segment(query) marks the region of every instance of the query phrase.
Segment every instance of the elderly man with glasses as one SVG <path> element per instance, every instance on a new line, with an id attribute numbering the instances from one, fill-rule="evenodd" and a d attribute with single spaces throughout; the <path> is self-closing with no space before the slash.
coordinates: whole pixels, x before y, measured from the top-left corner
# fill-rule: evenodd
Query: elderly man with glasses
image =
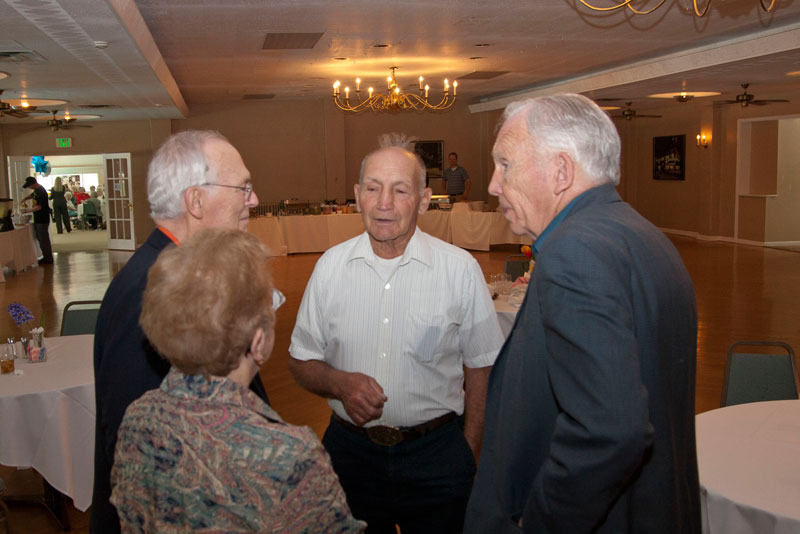
<path id="1" fill-rule="evenodd" d="M 152 218 L 158 226 L 112 281 L 103 300 L 96 326 L 94 357 L 96 404 L 95 464 L 94 485 L 90 531 L 99 534 L 120 532 L 120 526 L 117 512 L 110 502 L 110 475 L 119 425 L 128 406 L 147 391 L 158 387 L 171 366 L 156 353 L 142 332 L 139 321 L 148 271 L 164 248 L 173 243 L 178 245 L 200 230 L 211 227 L 246 230 L 250 208 L 258 205 L 258 198 L 253 190 L 249 173 L 238 151 L 219 133 L 207 131 L 184 131 L 169 137 L 153 156 L 148 169 L 147 190 Z M 249 387 L 263 399 L 268 400 L 260 378 L 257 374 Z"/>

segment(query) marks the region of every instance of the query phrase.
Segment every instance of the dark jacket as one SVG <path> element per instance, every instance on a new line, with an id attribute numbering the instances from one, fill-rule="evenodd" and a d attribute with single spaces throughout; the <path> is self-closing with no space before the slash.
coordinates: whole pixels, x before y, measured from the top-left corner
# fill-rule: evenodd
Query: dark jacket
<path id="1" fill-rule="evenodd" d="M 529 532 L 534 533 L 700 533 L 699 489 L 695 447 L 694 414 L 697 318 L 693 284 L 672 242 L 619 198 L 612 184 L 587 191 L 541 245 L 526 297 L 511 333 L 499 355 L 490 377 L 482 455 L 465 522 L 465 533 Z M 516 527 L 521 517 L 524 529 Z"/>

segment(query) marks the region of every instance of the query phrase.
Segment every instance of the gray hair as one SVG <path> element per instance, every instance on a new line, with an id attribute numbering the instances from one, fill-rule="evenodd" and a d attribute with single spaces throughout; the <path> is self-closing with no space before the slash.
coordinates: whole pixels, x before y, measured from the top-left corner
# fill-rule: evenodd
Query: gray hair
<path id="1" fill-rule="evenodd" d="M 568 153 L 583 171 L 587 179 L 598 184 L 607 183 L 619 184 L 621 143 L 617 130 L 609 116 L 592 101 L 584 96 L 576 94 L 558 94 L 513 102 L 507 106 L 502 119 L 503 123 L 518 113 L 522 113 L 530 136 L 536 147 L 540 147 L 553 153 L 561 151 Z"/>
<path id="2" fill-rule="evenodd" d="M 190 187 L 197 186 L 209 181 L 207 174 L 210 169 L 204 149 L 207 142 L 214 140 L 229 142 L 226 138 L 218 132 L 205 130 L 188 130 L 171 135 L 158 149 L 151 160 L 148 169 L 147 192 L 151 210 L 150 216 L 155 220 L 166 220 L 179 218 L 185 211 L 182 194 Z M 215 182 L 216 177 L 211 177 L 210 181 Z"/>
<path id="3" fill-rule="evenodd" d="M 413 158 L 417 168 L 420 196 L 425 189 L 426 185 L 427 171 L 424 163 L 419 155 L 414 150 L 417 138 L 408 136 L 405 134 L 393 132 L 380 135 L 378 139 L 379 148 L 372 151 L 363 158 L 360 170 L 359 179 L 359 186 L 363 186 L 364 171 L 367 162 L 370 158 L 381 150 L 393 148 L 401 149 Z"/>

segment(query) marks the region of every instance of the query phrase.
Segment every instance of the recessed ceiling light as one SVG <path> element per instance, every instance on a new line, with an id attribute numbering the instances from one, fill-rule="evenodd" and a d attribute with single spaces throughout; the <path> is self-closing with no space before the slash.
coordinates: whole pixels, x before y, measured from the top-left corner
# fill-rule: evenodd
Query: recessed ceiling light
<path id="1" fill-rule="evenodd" d="M 11 77 L 12 76 L 8 73 L 0 71 L 0 79 L 3 79 Z"/>
<path id="2" fill-rule="evenodd" d="M 99 49 L 104 49 L 108 48 L 110 42 L 101 40 L 98 40 L 93 42 L 94 46 Z"/>
<path id="3" fill-rule="evenodd" d="M 679 92 L 663 93 L 649 95 L 650 98 L 671 99 L 675 99 L 679 101 L 686 102 L 694 98 L 699 98 L 703 97 L 716 96 L 722 94 L 719 92 L 710 92 L 688 91 L 683 91 Z"/>
<path id="4" fill-rule="evenodd" d="M 344 57 L 335 57 L 332 59 L 339 61 L 345 61 L 349 59 L 350 58 Z"/>

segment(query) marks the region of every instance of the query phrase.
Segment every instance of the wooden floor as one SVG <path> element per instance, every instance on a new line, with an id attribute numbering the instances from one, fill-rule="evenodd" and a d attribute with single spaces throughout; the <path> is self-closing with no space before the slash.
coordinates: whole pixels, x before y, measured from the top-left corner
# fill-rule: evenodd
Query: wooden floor
<path id="1" fill-rule="evenodd" d="M 717 408 L 720 402 L 725 353 L 731 343 L 738 340 L 757 339 L 783 340 L 800 351 L 800 252 L 695 240 L 683 237 L 672 237 L 695 283 L 699 317 L 697 394 L 697 413 Z M 57 253 L 54 266 L 40 267 L 8 277 L 6 283 L 0 285 L 0 300 L 5 307 L 15 300 L 25 305 L 38 317 L 45 312 L 46 335 L 58 335 L 62 311 L 66 303 L 75 300 L 101 299 L 110 280 L 128 258 L 127 253 L 89 252 Z M 325 401 L 297 387 L 288 371 L 288 348 L 296 314 L 306 283 L 320 254 L 303 254 L 272 259 L 274 282 L 286 295 L 287 302 L 278 313 L 275 350 L 261 373 L 274 407 L 288 422 L 309 426 L 321 435 L 327 424 L 330 412 Z M 11 510 L 11 526 L 14 532 L 30 534 L 58 532 L 51 520 L 39 508 L 14 505 Z M 516 247 L 505 246 L 490 251 L 473 253 L 485 273 L 502 272 L 505 255 L 518 252 Z M 10 492 L 26 491 L 37 479 L 31 472 L 0 467 L 0 475 L 9 485 Z M 70 506 L 74 532 L 88 532 L 88 513 L 81 513 Z M 20 334 L 6 312 L 0 315 L 0 339 Z"/>

